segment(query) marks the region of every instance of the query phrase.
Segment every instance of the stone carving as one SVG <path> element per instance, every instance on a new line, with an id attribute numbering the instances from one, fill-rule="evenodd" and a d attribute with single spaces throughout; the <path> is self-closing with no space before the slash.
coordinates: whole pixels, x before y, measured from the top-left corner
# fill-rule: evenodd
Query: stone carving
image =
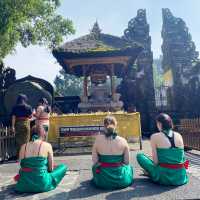
<path id="1" fill-rule="evenodd" d="M 13 84 L 16 79 L 16 73 L 14 69 L 10 68 L 6 68 L 4 74 L 5 72 L 5 78 L 4 79 L 5 83 L 4 84 L 4 88 L 8 88 L 9 86 Z"/>
<path id="2" fill-rule="evenodd" d="M 122 95 L 122 99 L 125 103 L 127 109 L 132 111 L 136 108 L 139 112 L 144 113 L 150 112 L 150 111 L 154 110 L 155 106 L 154 86 L 153 81 L 153 70 L 152 66 L 153 60 L 153 54 L 151 50 L 151 38 L 149 34 L 149 25 L 147 22 L 146 13 L 146 9 L 141 9 L 137 11 L 137 16 L 129 21 L 128 27 L 124 32 L 123 38 L 129 42 L 134 42 L 139 43 L 143 45 L 144 49 L 140 54 L 137 59 L 136 64 L 136 68 L 133 70 L 133 66 L 129 66 L 129 69 L 127 75 L 122 82 L 120 88 L 129 88 L 126 95 Z M 147 120 L 143 119 L 142 118 L 144 130 L 148 129 L 149 125 Z M 141 115 L 144 116 L 144 114 Z"/>
<path id="3" fill-rule="evenodd" d="M 92 30 L 91 30 L 90 34 L 94 39 L 98 40 L 100 36 L 101 32 L 101 30 L 97 21 L 96 21 L 93 26 Z"/>
<path id="4" fill-rule="evenodd" d="M 0 62 L 0 90 L 3 89 L 4 85 L 4 67 L 3 62 Z"/>
<path id="5" fill-rule="evenodd" d="M 137 42 L 143 45 L 145 50 L 147 51 L 151 51 L 151 38 L 149 35 L 149 24 L 147 23 L 146 14 L 146 10 L 144 9 L 140 9 L 139 11 L 138 9 L 137 15 L 135 18 L 131 19 L 128 23 L 128 27 L 124 32 L 124 38 L 129 41 L 132 42 Z"/>
<path id="6" fill-rule="evenodd" d="M 174 17 L 170 10 L 166 8 L 162 10 L 163 23 L 162 30 L 162 34 L 163 42 L 162 47 L 163 57 L 162 66 L 165 72 L 170 69 L 172 70 L 173 78 L 173 87 L 172 85 L 173 93 L 173 109 L 185 110 L 189 108 L 185 107 L 187 99 L 183 92 L 187 86 L 186 86 L 189 82 L 191 75 L 191 71 L 193 67 L 193 63 L 198 60 L 198 53 L 196 50 L 196 48 L 191 36 L 185 23 L 181 18 Z"/>
<path id="7" fill-rule="evenodd" d="M 7 67 L 9 68 L 5 68 L 4 64 L 3 63 L 2 61 L 0 64 L 0 90 L 5 89 L 6 89 L 12 84 L 13 84 L 16 79 L 15 74 L 16 76 L 15 70 L 11 68 Z"/>
<path id="8" fill-rule="evenodd" d="M 16 79 L 15 74 L 15 70 L 11 68 L 6 68 L 3 63 L 4 62 L 0 61 L 0 125 L 3 121 L 3 123 L 9 119 L 5 116 L 9 114 L 10 113 L 6 113 L 6 111 L 4 103 L 4 99 L 5 93 L 10 85 L 12 85 Z M 3 115 L 3 119 L 2 117 Z"/>
<path id="9" fill-rule="evenodd" d="M 140 54 L 137 59 L 136 64 L 135 74 L 132 78 L 130 71 L 134 71 L 130 65 L 128 71 L 127 80 L 123 80 L 121 87 L 127 88 L 128 87 L 129 89 L 126 95 L 122 95 L 122 99 L 125 103 L 129 111 L 131 111 L 136 109 L 143 114 L 141 114 L 142 118 L 143 130 L 149 129 L 150 123 L 149 125 L 148 117 L 146 113 L 154 111 L 155 107 L 154 82 L 153 84 L 153 70 L 152 66 L 153 60 L 153 54 L 151 50 L 151 38 L 149 34 L 149 25 L 147 22 L 146 13 L 146 9 L 139 9 L 137 12 L 137 16 L 129 21 L 128 27 L 124 32 L 123 38 L 129 42 L 134 42 L 139 43 L 143 45 L 144 49 Z M 145 120 L 143 116 L 147 116 Z M 136 105 L 133 105 L 133 101 L 134 103 Z"/>

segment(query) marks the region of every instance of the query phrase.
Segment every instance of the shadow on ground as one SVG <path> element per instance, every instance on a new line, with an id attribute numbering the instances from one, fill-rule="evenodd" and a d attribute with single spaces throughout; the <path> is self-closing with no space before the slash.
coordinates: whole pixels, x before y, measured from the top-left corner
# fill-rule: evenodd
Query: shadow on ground
<path id="1" fill-rule="evenodd" d="M 107 192 L 110 192 L 108 191 L 107 191 L 97 188 L 92 184 L 91 180 L 87 180 L 82 182 L 81 182 L 79 186 L 77 188 L 73 189 L 69 192 L 69 195 L 70 199 L 78 199 L 90 197 L 99 195 L 100 194 Z"/>
<path id="2" fill-rule="evenodd" d="M 2 191 L 0 191 L 0 199 L 3 200 L 8 200 L 16 198 L 20 198 L 19 199 L 23 197 L 27 197 L 30 196 L 30 197 L 34 194 L 23 193 L 19 193 L 15 192 L 14 188 L 15 186 L 15 184 L 13 184 L 8 186 L 2 187 L 1 188 Z"/>
<path id="3" fill-rule="evenodd" d="M 134 197 L 148 197 L 161 194 L 161 193 L 169 191 L 174 189 L 178 187 L 172 186 L 159 186 L 152 182 L 147 178 L 135 178 L 134 183 L 131 187 L 127 188 L 126 190 L 114 192 L 106 196 L 106 200 L 111 200 L 118 199 L 129 200 L 133 198 Z M 156 186 L 156 189 L 152 189 L 155 188 Z"/>

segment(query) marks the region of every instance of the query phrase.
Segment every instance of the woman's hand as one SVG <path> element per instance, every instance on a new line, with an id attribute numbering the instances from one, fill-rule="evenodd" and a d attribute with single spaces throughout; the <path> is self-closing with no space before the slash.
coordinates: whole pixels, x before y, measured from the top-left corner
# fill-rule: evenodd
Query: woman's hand
<path id="1" fill-rule="evenodd" d="M 11 130 L 12 128 L 12 133 L 15 133 L 15 127 L 12 126 Z"/>

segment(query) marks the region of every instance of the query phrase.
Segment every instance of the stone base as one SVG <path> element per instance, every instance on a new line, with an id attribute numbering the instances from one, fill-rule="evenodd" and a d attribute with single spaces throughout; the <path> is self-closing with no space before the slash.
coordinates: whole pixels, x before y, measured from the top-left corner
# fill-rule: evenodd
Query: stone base
<path id="1" fill-rule="evenodd" d="M 122 110 L 123 106 L 123 102 L 121 101 L 115 102 L 111 101 L 110 103 L 105 103 L 89 102 L 85 103 L 83 102 L 79 103 L 78 108 L 83 112 L 96 112 L 100 111 L 104 112 L 109 111 L 116 111 L 114 112 Z"/>

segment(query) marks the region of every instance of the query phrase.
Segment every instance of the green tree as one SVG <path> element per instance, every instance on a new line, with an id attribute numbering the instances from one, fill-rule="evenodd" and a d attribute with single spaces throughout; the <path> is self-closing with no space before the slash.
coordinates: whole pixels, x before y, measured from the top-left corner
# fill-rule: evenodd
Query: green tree
<path id="1" fill-rule="evenodd" d="M 163 76 L 162 63 L 162 56 L 158 57 L 160 58 L 154 59 L 153 66 L 153 75 L 154 83 L 154 87 L 159 87 L 164 84 Z"/>
<path id="2" fill-rule="evenodd" d="M 59 45 L 62 41 L 64 36 L 75 33 L 73 26 L 72 21 L 68 19 L 64 19 L 62 16 L 57 14 L 56 10 L 60 4 L 60 0 L 0 0 L 0 60 L 6 57 L 5 56 L 13 51 L 18 43 L 19 42 L 25 47 L 31 44 L 36 45 L 36 44 L 41 45 L 47 46 L 49 48 L 53 48 Z"/>
<path id="3" fill-rule="evenodd" d="M 80 96 L 82 94 L 83 84 L 83 79 L 81 78 L 79 78 L 73 75 L 67 74 L 63 71 L 65 70 L 60 70 L 59 75 L 57 75 L 54 81 L 55 87 L 55 89 L 56 95 L 61 96 Z"/>
<path id="4" fill-rule="evenodd" d="M 154 86 L 156 88 L 161 86 L 162 84 L 163 86 L 163 82 L 164 83 L 162 74 L 159 73 L 156 65 L 153 65 L 153 72 Z"/>

